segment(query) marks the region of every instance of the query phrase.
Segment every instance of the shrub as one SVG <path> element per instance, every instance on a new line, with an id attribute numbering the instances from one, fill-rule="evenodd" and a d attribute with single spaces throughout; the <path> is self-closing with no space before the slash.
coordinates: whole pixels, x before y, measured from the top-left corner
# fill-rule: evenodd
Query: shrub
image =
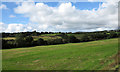
<path id="1" fill-rule="evenodd" d="M 86 34 L 85 34 L 81 37 L 80 41 L 82 42 L 86 42 L 89 41 L 88 35 Z"/>
<path id="2" fill-rule="evenodd" d="M 49 39 L 51 40 L 47 40 L 47 44 L 49 45 L 62 44 L 63 43 L 62 39 Z"/>
<path id="3" fill-rule="evenodd" d="M 117 33 L 115 32 L 110 32 L 110 33 L 109 37 L 112 38 L 118 37 Z"/>
<path id="4" fill-rule="evenodd" d="M 30 36 L 26 37 L 25 38 L 25 45 L 28 46 L 32 46 L 33 42 L 33 38 Z"/>
<path id="5" fill-rule="evenodd" d="M 62 39 L 55 39 L 54 42 L 54 44 L 62 44 L 63 43 Z"/>
<path id="6" fill-rule="evenodd" d="M 45 41 L 41 38 L 40 37 L 37 41 L 37 44 L 40 45 L 44 45 L 45 43 Z"/>
<path id="7" fill-rule="evenodd" d="M 7 40 L 2 39 L 2 49 L 10 49 L 10 45 L 7 43 Z"/>
<path id="8" fill-rule="evenodd" d="M 66 34 L 62 33 L 61 35 L 62 39 L 67 39 L 68 37 Z"/>
<path id="9" fill-rule="evenodd" d="M 71 43 L 79 42 L 79 41 L 75 36 L 71 35 L 72 36 L 68 36 L 68 42 Z"/>
<path id="10" fill-rule="evenodd" d="M 20 34 L 16 35 L 16 43 L 17 47 L 21 47 L 25 46 L 25 39 L 23 38 L 25 38 L 24 34 Z"/>
<path id="11" fill-rule="evenodd" d="M 8 45 L 9 43 L 10 48 L 16 48 L 17 46 L 16 45 L 16 41 L 14 40 L 7 40 Z"/>
<path id="12" fill-rule="evenodd" d="M 16 45 L 17 47 L 21 47 L 32 46 L 33 42 L 33 38 L 31 36 L 27 36 L 24 34 L 20 34 L 16 36 L 16 40 L 14 41 L 16 41 Z"/>

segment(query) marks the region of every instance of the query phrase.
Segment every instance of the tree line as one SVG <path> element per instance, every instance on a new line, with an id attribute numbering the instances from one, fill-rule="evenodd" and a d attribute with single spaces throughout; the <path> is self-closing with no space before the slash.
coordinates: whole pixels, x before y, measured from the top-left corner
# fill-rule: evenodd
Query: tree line
<path id="1" fill-rule="evenodd" d="M 120 30 L 109 30 L 111 31 L 104 30 L 106 31 L 102 31 L 90 32 L 73 32 L 75 33 L 69 32 L 38 32 L 34 31 L 32 32 L 23 32 L 11 33 L 7 33 L 3 32 L 1 33 L 0 34 L 2 34 L 3 39 L 5 37 L 16 37 L 17 34 L 23 34 L 27 36 L 38 36 L 44 34 L 85 34 L 98 33 L 105 33 L 116 32 L 120 32 Z"/>
<path id="2" fill-rule="evenodd" d="M 2 49 L 9 49 L 13 48 L 26 47 L 36 46 L 47 45 L 63 44 L 67 43 L 71 43 L 84 42 L 99 40 L 104 39 L 116 38 L 120 36 L 120 32 L 119 30 L 115 31 L 117 30 L 111 30 L 113 31 L 108 31 L 94 32 L 89 32 L 81 33 L 83 32 L 77 33 L 79 32 L 75 33 L 70 33 L 68 34 L 73 34 L 73 35 L 69 35 L 65 33 L 59 33 L 59 35 L 56 35 L 62 37 L 60 38 L 45 40 L 41 38 L 37 39 L 39 40 L 34 40 L 32 36 L 35 36 L 33 35 L 29 35 L 29 33 L 19 33 L 15 34 L 15 38 L 17 39 L 13 40 L 6 40 L 2 39 Z M 78 38 L 74 35 L 76 34 L 82 34 L 81 38 L 80 39 L 76 39 Z M 39 32 L 35 32 L 32 34 L 36 33 L 36 34 Z"/>
<path id="3" fill-rule="evenodd" d="M 28 47 L 35 46 L 46 45 L 50 45 L 61 44 L 68 43 L 79 42 L 79 40 L 74 36 L 68 36 L 64 34 L 61 34 L 62 38 L 51 39 L 46 41 L 44 39 L 40 38 L 39 39 L 34 41 L 33 37 L 31 36 L 27 36 L 23 34 L 18 34 L 17 36 L 16 34 L 16 39 L 14 40 L 6 40 L 2 39 L 2 48 L 5 49 L 17 48 L 22 47 Z"/>

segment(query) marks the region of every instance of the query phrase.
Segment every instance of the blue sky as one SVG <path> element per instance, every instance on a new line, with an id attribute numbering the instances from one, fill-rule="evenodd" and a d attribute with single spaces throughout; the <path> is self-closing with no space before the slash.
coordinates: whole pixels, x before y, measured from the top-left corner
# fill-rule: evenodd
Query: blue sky
<path id="1" fill-rule="evenodd" d="M 4 24 L 16 23 L 20 23 L 24 24 L 28 23 L 29 19 L 27 17 L 23 17 L 25 16 L 21 14 L 17 14 L 14 12 L 14 8 L 18 7 L 16 6 L 18 5 L 14 2 L 3 2 L 5 3 L 1 3 L 6 5 L 8 9 L 3 9 L 2 12 L 2 22 L 6 23 Z M 17 17 L 12 17 L 11 19 L 10 15 L 13 15 Z"/>
<path id="2" fill-rule="evenodd" d="M 26 17 L 22 14 L 16 14 L 14 11 L 14 7 L 15 9 L 18 5 L 14 2 L 5 2 L 1 3 L 6 5 L 8 9 L 3 9 L 2 12 L 2 22 L 6 24 L 15 23 L 25 24 L 29 23 L 29 18 Z M 102 2 L 75 2 L 77 3 L 72 3 L 72 5 L 73 5 L 77 8 L 75 9 L 86 10 L 92 10 L 93 8 L 98 9 L 100 4 L 102 4 Z M 51 7 L 57 7 L 61 4 L 60 3 L 56 2 L 46 2 L 43 4 L 46 4 Z M 16 17 L 10 17 L 10 15 L 14 15 Z"/>
<path id="3" fill-rule="evenodd" d="M 106 0 L 106 2 L 95 2 L 93 1 L 95 0 L 88 0 L 93 2 L 66 2 L 67 3 L 59 2 L 46 2 L 42 3 L 34 2 L 23 2 L 19 3 L 13 2 L 3 2 L 1 6 L 0 4 L 0 9 L 2 9 L 2 22 L 0 22 L 0 26 L 2 25 L 5 27 L 2 27 L 2 31 L 9 32 L 20 32 L 31 31 L 35 30 L 40 32 L 43 31 L 50 31 L 57 32 L 55 31 L 67 32 L 72 31 L 70 32 L 85 31 L 95 31 L 110 30 L 117 29 L 118 27 L 118 8 L 116 7 L 118 3 L 116 2 L 119 0 L 109 0 L 111 1 Z M 1 26 L 0 29 L 1 31 Z"/>

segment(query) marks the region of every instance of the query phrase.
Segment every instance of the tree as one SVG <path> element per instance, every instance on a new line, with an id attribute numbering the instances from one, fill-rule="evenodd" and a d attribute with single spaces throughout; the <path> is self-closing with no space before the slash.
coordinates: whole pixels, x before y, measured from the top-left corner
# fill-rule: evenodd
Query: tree
<path id="1" fill-rule="evenodd" d="M 68 36 L 68 42 L 70 43 L 74 43 L 79 41 L 75 36 L 71 35 L 72 36 Z"/>
<path id="2" fill-rule="evenodd" d="M 59 38 L 57 39 L 52 40 L 54 41 L 54 44 L 62 44 L 63 43 L 62 39 Z"/>
<path id="3" fill-rule="evenodd" d="M 34 39 L 30 36 L 29 36 L 24 39 L 28 42 L 32 42 L 33 40 Z"/>
<path id="4" fill-rule="evenodd" d="M 18 34 L 17 36 L 16 34 L 16 38 L 15 42 L 16 40 L 16 44 L 18 47 L 22 47 L 25 46 L 25 39 L 23 38 L 25 38 L 24 34 Z"/>
<path id="5" fill-rule="evenodd" d="M 88 35 L 86 34 L 84 34 L 84 36 L 83 34 L 80 40 L 80 41 L 85 42 L 89 41 Z"/>
<path id="6" fill-rule="evenodd" d="M 68 37 L 66 34 L 62 33 L 61 36 L 63 39 L 67 39 Z"/>
<path id="7" fill-rule="evenodd" d="M 110 38 L 114 38 L 117 37 L 117 33 L 113 31 L 111 32 L 110 33 Z"/>
<path id="8" fill-rule="evenodd" d="M 32 46 L 33 42 L 33 38 L 30 36 L 26 37 L 25 36 L 25 41 L 27 46 Z"/>
<path id="9" fill-rule="evenodd" d="M 2 40 L 2 49 L 10 49 L 10 46 L 7 42 L 7 40 L 1 39 L 0 40 Z"/>
<path id="10" fill-rule="evenodd" d="M 44 45 L 45 43 L 45 41 L 41 38 L 40 37 L 37 41 L 37 44 L 40 45 Z"/>
<path id="11" fill-rule="evenodd" d="M 61 33 L 60 35 L 62 38 L 62 42 L 64 43 L 68 43 L 68 37 L 65 33 Z"/>

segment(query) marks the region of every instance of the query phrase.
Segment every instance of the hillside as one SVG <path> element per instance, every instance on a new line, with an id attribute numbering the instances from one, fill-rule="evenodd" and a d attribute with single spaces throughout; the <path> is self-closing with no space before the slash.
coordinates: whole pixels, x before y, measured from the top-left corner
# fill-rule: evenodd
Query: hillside
<path id="1" fill-rule="evenodd" d="M 3 60 L 2 61 L 3 70 L 108 70 L 115 69 L 116 67 L 115 62 L 116 64 L 116 57 L 115 57 L 118 51 L 118 38 L 114 38 L 112 39 L 101 40 L 88 42 L 78 43 L 72 43 L 57 45 L 38 46 L 32 47 L 9 49 L 2 50 Z"/>

